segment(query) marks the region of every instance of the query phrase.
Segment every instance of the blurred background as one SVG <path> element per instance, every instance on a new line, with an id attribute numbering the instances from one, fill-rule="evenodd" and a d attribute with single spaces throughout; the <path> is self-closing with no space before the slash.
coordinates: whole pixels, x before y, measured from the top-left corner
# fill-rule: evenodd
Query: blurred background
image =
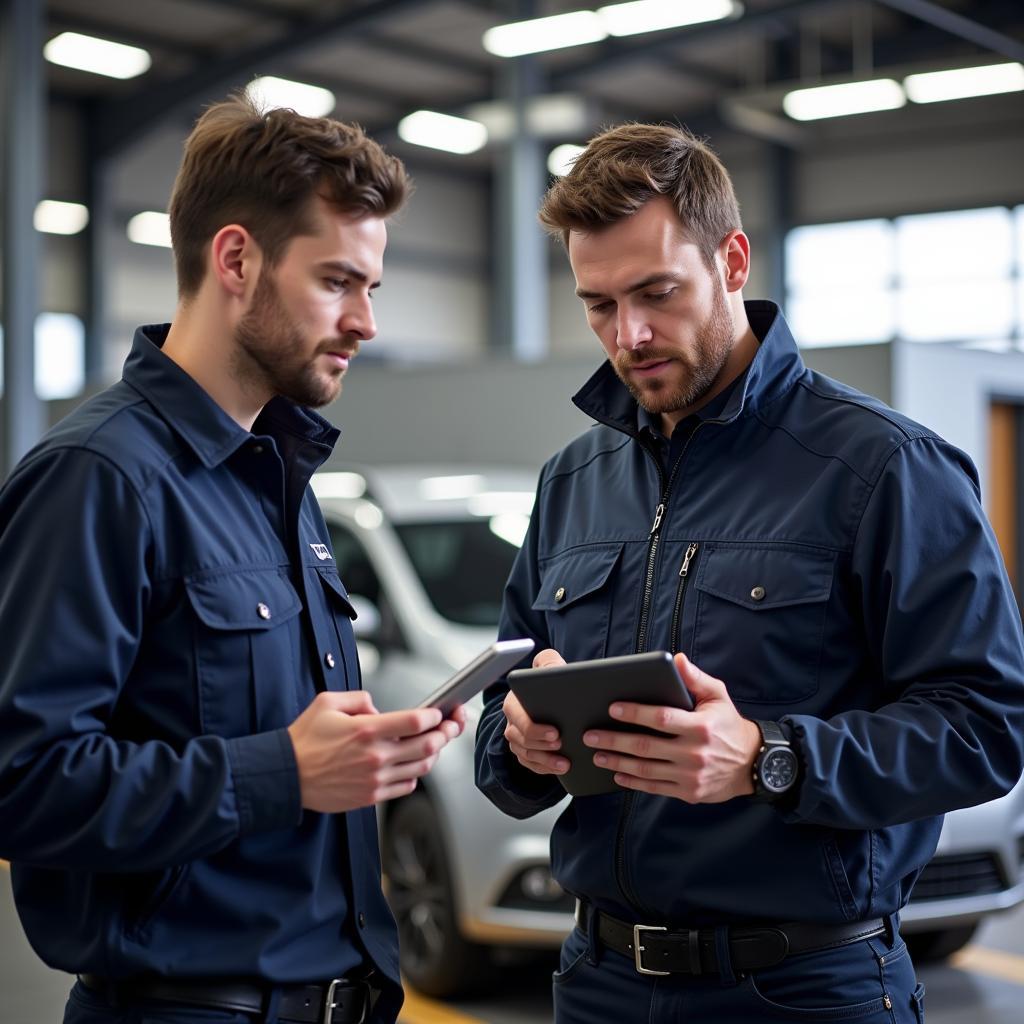
<path id="1" fill-rule="evenodd" d="M 574 0 L 4 0 L 0 4 L 0 109 L 2 160 L 0 480 L 51 424 L 119 375 L 135 326 L 172 318 L 175 286 L 165 210 L 185 137 L 204 106 L 237 89 L 252 89 L 265 103 L 358 122 L 407 164 L 418 190 L 392 229 L 376 308 L 379 330 L 350 371 L 342 398 L 324 412 L 342 428 L 342 441 L 329 467 L 443 464 L 448 475 L 509 466 L 531 478 L 545 458 L 588 424 L 568 400 L 602 358 L 588 331 L 565 254 L 537 225 L 535 208 L 548 184 L 601 127 L 628 120 L 680 123 L 709 141 L 733 175 L 754 257 L 746 298 L 771 298 L 783 306 L 809 364 L 880 397 L 966 449 L 980 469 L 985 500 L 1016 590 L 1024 572 L 1024 6 L 1019 0 L 645 0 L 602 6 Z M 934 975 L 948 1008 L 992 1022 L 1024 996 L 1024 942 L 999 937 L 1001 972 Z M 545 994 L 519 1012 L 471 1007 L 445 1019 L 543 1020 Z M 1010 834 L 1009 855 L 1002 889 L 1017 885 L 1024 842 Z M 9 909 L 0 923 L 3 949 L 23 943 Z M 21 1024 L 21 1018 L 0 1005 L 2 1024 Z"/>

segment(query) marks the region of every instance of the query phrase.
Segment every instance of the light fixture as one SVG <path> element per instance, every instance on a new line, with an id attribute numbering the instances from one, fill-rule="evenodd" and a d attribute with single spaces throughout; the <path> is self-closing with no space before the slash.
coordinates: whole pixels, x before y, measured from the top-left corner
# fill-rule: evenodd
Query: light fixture
<path id="1" fill-rule="evenodd" d="M 422 497 L 428 500 L 455 500 L 464 499 L 482 492 L 487 484 L 483 476 L 476 474 L 437 476 L 423 478 L 419 483 L 419 492 Z"/>
<path id="2" fill-rule="evenodd" d="M 597 13 L 609 35 L 619 37 L 680 27 L 689 25 L 735 17 L 743 12 L 742 4 L 727 0 L 691 0 L 685 4 L 675 0 L 633 0 L 628 2 L 605 6 L 598 9 Z"/>
<path id="3" fill-rule="evenodd" d="M 547 168 L 553 176 L 559 177 L 569 173 L 575 160 L 584 152 L 585 147 L 573 144 L 563 144 L 552 149 L 547 158 Z"/>
<path id="4" fill-rule="evenodd" d="M 74 32 L 63 32 L 48 41 L 43 48 L 44 57 L 52 63 L 119 79 L 129 79 L 145 73 L 151 66 L 151 55 L 144 49 Z"/>
<path id="5" fill-rule="evenodd" d="M 908 98 L 915 103 L 928 103 L 1019 91 L 1024 91 L 1024 66 L 1020 63 L 1003 63 L 994 65 L 980 66 L 909 75 L 902 81 Z"/>
<path id="6" fill-rule="evenodd" d="M 172 244 L 170 231 L 169 218 L 166 213 L 154 211 L 146 211 L 133 216 L 129 221 L 127 227 L 127 236 L 134 243 L 170 248 Z"/>
<path id="7" fill-rule="evenodd" d="M 53 234 L 68 235 L 77 234 L 85 228 L 89 220 L 89 209 L 83 204 L 50 200 L 42 200 L 37 205 L 34 212 L 34 226 L 37 231 Z"/>
<path id="8" fill-rule="evenodd" d="M 262 109 L 283 108 L 291 109 L 302 115 L 310 117 L 323 117 L 330 113 L 336 105 L 336 95 L 331 91 L 322 87 L 271 76 L 262 76 L 251 81 L 246 90 L 251 99 Z"/>
<path id="9" fill-rule="evenodd" d="M 899 108 L 905 105 L 906 96 L 901 86 L 895 80 L 887 78 L 794 90 L 786 94 L 783 100 L 783 107 L 787 115 L 796 120 L 805 121 Z"/>
<path id="10" fill-rule="evenodd" d="M 313 491 L 317 498 L 333 498 L 354 499 L 362 497 L 367 492 L 367 484 L 365 479 L 360 473 L 339 471 L 315 473 L 312 477 L 310 483 Z"/>
<path id="11" fill-rule="evenodd" d="M 598 42 L 606 38 L 608 33 L 602 18 L 594 11 L 582 10 L 574 12 L 501 25 L 487 30 L 483 37 L 483 46 L 488 52 L 501 57 L 512 57 Z"/>
<path id="12" fill-rule="evenodd" d="M 525 105 L 525 128 L 529 135 L 539 138 L 570 137 L 586 133 L 594 121 L 594 113 L 584 98 L 574 93 L 554 93 L 529 98 Z M 498 100 L 472 104 L 465 108 L 464 112 L 467 117 L 486 126 L 489 142 L 503 142 L 513 138 L 516 130 L 516 118 L 513 105 L 507 101 Z"/>
<path id="13" fill-rule="evenodd" d="M 483 147 L 489 138 L 485 125 L 475 121 L 427 110 L 421 110 L 408 115 L 399 122 L 398 134 L 404 141 L 413 144 L 460 154 L 472 153 Z"/>

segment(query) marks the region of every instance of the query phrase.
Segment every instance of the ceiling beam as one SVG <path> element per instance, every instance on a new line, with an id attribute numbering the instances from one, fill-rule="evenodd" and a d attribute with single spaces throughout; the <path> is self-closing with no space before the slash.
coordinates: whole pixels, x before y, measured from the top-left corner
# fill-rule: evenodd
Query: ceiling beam
<path id="1" fill-rule="evenodd" d="M 1024 62 L 1024 42 L 989 27 L 928 0 L 878 0 L 885 6 L 904 13 L 935 26 L 953 35 L 1004 56 L 1013 61 Z"/>
<path id="2" fill-rule="evenodd" d="M 97 155 L 110 156 L 144 133 L 174 111 L 193 106 L 242 85 L 254 71 L 270 71 L 280 62 L 308 48 L 321 45 L 335 35 L 371 24 L 382 18 L 423 6 L 431 0 L 374 0 L 356 9 L 349 8 L 327 18 L 302 23 L 272 39 L 244 50 L 201 63 L 195 70 L 164 82 L 150 82 L 127 98 L 106 101 L 99 109 L 96 124 Z"/>

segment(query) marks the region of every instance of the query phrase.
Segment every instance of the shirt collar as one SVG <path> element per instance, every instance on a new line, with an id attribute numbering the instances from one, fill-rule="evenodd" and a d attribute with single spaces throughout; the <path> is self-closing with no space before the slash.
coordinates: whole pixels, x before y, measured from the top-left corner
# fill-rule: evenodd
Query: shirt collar
<path id="1" fill-rule="evenodd" d="M 745 375 L 745 372 L 731 382 L 717 395 L 691 416 L 699 420 L 719 419 L 725 409 L 733 392 Z M 646 429 L 656 438 L 663 437 L 660 414 L 652 414 L 638 404 L 637 409 L 637 428 L 642 432 Z"/>
<path id="2" fill-rule="evenodd" d="M 193 378 L 160 350 L 170 330 L 170 324 L 141 326 L 136 330 L 130 352 L 123 369 L 123 379 L 146 399 L 169 425 L 188 444 L 206 468 L 213 468 L 224 461 L 257 433 L 268 435 L 292 448 L 296 440 L 326 447 L 324 458 L 330 453 L 339 435 L 339 431 L 321 416 L 286 399 L 277 397 L 268 402 L 254 423 L 252 434 L 246 431 L 225 412 Z"/>

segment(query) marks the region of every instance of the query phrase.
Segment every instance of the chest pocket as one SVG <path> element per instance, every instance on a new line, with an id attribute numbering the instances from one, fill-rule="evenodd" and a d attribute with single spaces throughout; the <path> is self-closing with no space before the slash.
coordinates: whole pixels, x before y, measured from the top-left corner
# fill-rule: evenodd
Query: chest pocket
<path id="1" fill-rule="evenodd" d="M 185 580 L 186 595 L 196 618 L 193 639 L 202 732 L 231 737 L 280 728 L 290 724 L 300 711 L 295 677 L 299 667 L 298 655 L 300 599 L 283 571 L 250 569 L 193 575 Z"/>
<path id="2" fill-rule="evenodd" d="M 534 611 L 544 612 L 550 645 L 569 662 L 605 657 L 607 648 L 612 596 L 612 578 L 621 555 L 622 544 L 582 548 L 557 556 L 542 565 L 539 592 L 532 605 Z"/>
<path id="3" fill-rule="evenodd" d="M 817 692 L 827 604 L 833 585 L 835 554 L 791 547 L 764 547 L 710 544 L 703 550 L 696 581 L 698 597 L 691 655 L 696 664 L 724 681 L 733 700 L 764 704 L 794 703 Z"/>

